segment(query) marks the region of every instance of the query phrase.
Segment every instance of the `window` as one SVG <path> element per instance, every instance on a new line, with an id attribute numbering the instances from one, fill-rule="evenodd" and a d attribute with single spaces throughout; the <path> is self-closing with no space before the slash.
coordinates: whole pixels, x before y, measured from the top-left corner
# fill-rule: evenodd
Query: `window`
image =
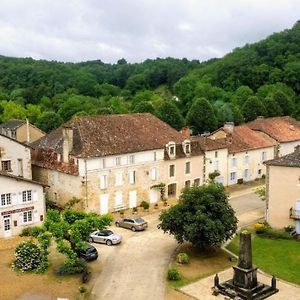
<path id="1" fill-rule="evenodd" d="M 190 142 L 186 142 L 184 146 L 184 151 L 186 155 L 189 155 L 191 152 L 191 147 Z"/>
<path id="2" fill-rule="evenodd" d="M 265 151 L 263 151 L 261 155 L 261 161 L 265 161 L 267 158 L 267 152 Z"/>
<path id="3" fill-rule="evenodd" d="M 16 139 L 16 131 L 11 131 L 11 137 L 14 139 Z"/>
<path id="4" fill-rule="evenodd" d="M 100 188 L 102 189 L 106 189 L 108 186 L 108 180 L 107 175 L 101 175 L 100 178 Z"/>
<path id="5" fill-rule="evenodd" d="M 231 161 L 231 165 L 232 167 L 236 167 L 236 158 L 232 158 Z"/>
<path id="6" fill-rule="evenodd" d="M 230 175 L 230 181 L 235 181 L 236 179 L 236 172 L 231 172 Z"/>
<path id="7" fill-rule="evenodd" d="M 134 155 L 130 155 L 129 158 L 129 162 L 130 164 L 134 164 L 135 162 L 135 156 Z"/>
<path id="8" fill-rule="evenodd" d="M 9 160 L 5 160 L 7 161 L 3 161 L 1 162 L 2 170 L 2 171 L 6 172 L 10 172 L 12 171 L 11 168 L 11 161 Z"/>
<path id="9" fill-rule="evenodd" d="M 23 223 L 28 223 L 33 221 L 32 215 L 32 211 L 26 211 L 28 212 L 24 212 L 23 215 Z"/>
<path id="10" fill-rule="evenodd" d="M 135 184 L 136 180 L 136 171 L 134 170 L 130 171 L 129 172 L 129 183 L 131 184 Z"/>
<path id="11" fill-rule="evenodd" d="M 116 157 L 116 166 L 120 166 L 121 164 L 121 157 Z"/>
<path id="12" fill-rule="evenodd" d="M 174 142 L 170 142 L 166 145 L 168 152 L 169 156 L 173 158 L 174 158 L 176 154 L 175 144 Z"/>
<path id="13" fill-rule="evenodd" d="M 157 153 L 155 152 L 153 152 L 154 160 L 155 162 L 157 159 Z"/>
<path id="14" fill-rule="evenodd" d="M 22 198 L 23 202 L 28 202 L 32 200 L 32 191 L 30 190 L 26 190 L 28 191 L 23 191 L 22 194 Z"/>
<path id="15" fill-rule="evenodd" d="M 200 178 L 196 178 L 195 180 L 194 178 L 194 186 L 199 186 L 200 184 Z"/>
<path id="16" fill-rule="evenodd" d="M 152 168 L 151 171 L 151 180 L 155 181 L 157 178 L 157 168 Z"/>
<path id="17" fill-rule="evenodd" d="M 176 155 L 175 154 L 175 146 L 170 146 L 169 149 L 169 154 L 172 156 Z"/>
<path id="18" fill-rule="evenodd" d="M 249 157 L 247 154 L 244 158 L 244 164 L 248 164 L 249 162 Z"/>
<path id="19" fill-rule="evenodd" d="M 102 159 L 102 168 L 105 169 L 106 167 L 106 160 L 104 159 Z"/>
<path id="20" fill-rule="evenodd" d="M 244 179 L 248 179 L 249 174 L 249 170 L 247 169 L 245 169 L 244 172 Z"/>
<path id="21" fill-rule="evenodd" d="M 123 185 L 123 175 L 122 173 L 119 173 L 115 174 L 115 184 L 116 186 L 120 186 Z"/>
<path id="22" fill-rule="evenodd" d="M 218 158 L 218 151 L 215 151 L 215 158 Z"/>
<path id="23" fill-rule="evenodd" d="M 258 171 L 258 175 L 261 175 L 262 174 L 262 170 L 260 168 Z"/>
<path id="24" fill-rule="evenodd" d="M 186 162 L 185 165 L 185 174 L 190 174 L 191 165 L 190 162 Z"/>
<path id="25" fill-rule="evenodd" d="M 11 205 L 11 194 L 9 193 L 7 194 L 1 194 L 1 206 Z"/>
<path id="26" fill-rule="evenodd" d="M 170 165 L 169 168 L 169 177 L 174 177 L 175 175 L 175 165 Z"/>
<path id="27" fill-rule="evenodd" d="M 214 171 L 219 171 L 219 161 L 217 160 L 215 161 L 214 162 Z"/>
<path id="28" fill-rule="evenodd" d="M 57 156 L 57 161 L 60 162 L 61 160 L 61 154 L 58 153 Z"/>
<path id="29" fill-rule="evenodd" d="M 191 184 L 191 182 L 192 181 L 188 180 L 186 181 L 185 182 L 185 188 L 190 188 Z"/>

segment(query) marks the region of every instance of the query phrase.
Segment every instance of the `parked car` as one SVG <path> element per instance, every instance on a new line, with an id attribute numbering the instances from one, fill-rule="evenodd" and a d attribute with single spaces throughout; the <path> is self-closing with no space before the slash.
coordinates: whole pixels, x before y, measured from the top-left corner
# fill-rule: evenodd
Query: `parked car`
<path id="1" fill-rule="evenodd" d="M 109 246 L 120 243 L 122 241 L 122 237 L 121 235 L 110 230 L 103 230 L 99 231 L 95 231 L 90 234 L 89 238 L 89 242 L 93 242 L 104 243 L 108 245 Z"/>
<path id="2" fill-rule="evenodd" d="M 148 223 L 143 219 L 140 217 L 136 217 L 127 217 L 120 219 L 115 222 L 115 225 L 118 227 L 122 227 L 130 229 L 133 231 L 140 231 L 145 229 L 148 227 Z"/>
<path id="3" fill-rule="evenodd" d="M 93 246 L 87 243 L 85 247 L 82 249 L 77 249 L 75 250 L 78 255 L 85 260 L 88 261 L 96 260 L 98 257 L 98 253 L 97 249 Z"/>

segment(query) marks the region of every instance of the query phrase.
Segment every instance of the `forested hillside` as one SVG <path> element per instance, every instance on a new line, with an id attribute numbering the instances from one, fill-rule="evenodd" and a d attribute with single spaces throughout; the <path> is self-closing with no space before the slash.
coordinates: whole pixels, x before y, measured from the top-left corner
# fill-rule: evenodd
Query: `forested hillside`
<path id="1" fill-rule="evenodd" d="M 260 42 L 237 49 L 220 59 L 214 59 L 200 64 L 198 61 L 181 60 L 172 58 L 149 60 L 139 64 L 129 64 L 123 59 L 112 65 L 97 61 L 77 63 L 63 63 L 40 60 L 36 61 L 30 58 L 12 58 L 0 56 L 0 122 L 13 118 L 27 118 L 45 131 L 49 131 L 70 119 L 73 115 L 139 112 L 152 112 L 178 130 L 185 125 L 192 127 L 195 133 L 214 130 L 226 121 L 233 121 L 237 124 L 254 119 L 257 115 L 271 116 L 290 115 L 299 118 L 300 107 L 300 24 L 299 21 L 292 29 L 277 33 Z"/>

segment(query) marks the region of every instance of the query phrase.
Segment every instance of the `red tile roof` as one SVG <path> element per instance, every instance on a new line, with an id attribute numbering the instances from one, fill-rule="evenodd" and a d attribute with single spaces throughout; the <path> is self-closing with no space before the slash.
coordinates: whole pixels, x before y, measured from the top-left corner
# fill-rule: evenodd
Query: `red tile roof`
<path id="1" fill-rule="evenodd" d="M 115 115 L 84 116 L 82 117 L 76 117 L 31 145 L 37 149 L 51 150 L 56 152 L 62 154 L 63 138 L 62 130 L 64 126 L 72 127 L 73 131 L 73 151 L 69 154 L 79 157 L 95 157 L 122 154 L 162 148 L 170 141 L 177 143 L 181 143 L 185 138 L 183 135 L 156 117 L 148 113 L 141 113 L 137 114 Z"/>
<path id="2" fill-rule="evenodd" d="M 290 117 L 286 116 L 284 117 L 262 118 L 258 118 L 255 120 L 246 124 L 250 128 L 254 130 L 263 132 L 279 142 L 289 142 L 293 141 L 300 140 L 300 122 Z"/>
<path id="3" fill-rule="evenodd" d="M 197 142 L 200 146 L 200 148 L 204 151 L 211 151 L 220 149 L 227 148 L 227 143 L 225 139 L 212 139 L 207 136 L 206 137 L 200 136 L 193 136 L 191 137 L 192 141 Z"/>

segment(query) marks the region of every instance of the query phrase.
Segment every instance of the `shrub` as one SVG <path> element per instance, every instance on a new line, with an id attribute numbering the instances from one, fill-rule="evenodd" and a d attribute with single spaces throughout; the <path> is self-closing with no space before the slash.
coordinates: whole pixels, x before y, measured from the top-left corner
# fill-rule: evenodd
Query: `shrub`
<path id="1" fill-rule="evenodd" d="M 79 292 L 82 294 L 86 292 L 87 290 L 87 288 L 83 286 L 80 286 L 79 288 Z"/>
<path id="2" fill-rule="evenodd" d="M 20 236 L 30 236 L 29 231 L 30 228 L 28 227 L 26 228 L 24 228 L 21 233 Z"/>
<path id="3" fill-rule="evenodd" d="M 189 257 L 187 253 L 179 253 L 177 256 L 177 262 L 183 264 L 187 264 L 189 261 Z"/>
<path id="4" fill-rule="evenodd" d="M 179 271 L 175 268 L 170 268 L 169 270 L 168 268 L 167 278 L 168 280 L 173 281 L 177 281 L 181 279 L 181 277 Z"/>
<path id="5" fill-rule="evenodd" d="M 63 265 L 60 266 L 57 272 L 60 275 L 68 275 L 81 273 L 85 271 L 87 267 L 86 264 L 86 263 L 83 259 L 75 258 L 76 259 L 67 258 Z"/>
<path id="6" fill-rule="evenodd" d="M 146 210 L 149 209 L 149 203 L 146 201 L 142 201 L 140 205 L 142 207 Z"/>
<path id="7" fill-rule="evenodd" d="M 266 224 L 262 223 L 257 223 L 255 224 L 254 225 L 254 229 L 257 234 L 264 232 L 264 231 L 267 226 Z"/>
<path id="8" fill-rule="evenodd" d="M 45 229 L 41 227 L 35 226 L 34 227 L 30 227 L 29 230 L 29 235 L 33 237 L 37 237 L 41 234 L 45 232 Z"/>
<path id="9" fill-rule="evenodd" d="M 30 271 L 41 271 L 43 270 L 41 252 L 40 248 L 34 243 L 32 241 L 28 241 L 20 244 L 16 247 L 15 254 L 15 259 L 12 265 L 13 268 L 19 270 L 23 272 Z"/>
<path id="10" fill-rule="evenodd" d="M 286 232 L 281 230 L 277 230 L 270 227 L 263 227 L 265 228 L 261 229 L 258 231 L 256 233 L 263 237 L 271 239 L 290 239 L 292 238 L 290 234 Z"/>
<path id="11" fill-rule="evenodd" d="M 284 227 L 284 231 L 290 233 L 295 230 L 295 226 L 291 225 L 288 225 Z"/>

